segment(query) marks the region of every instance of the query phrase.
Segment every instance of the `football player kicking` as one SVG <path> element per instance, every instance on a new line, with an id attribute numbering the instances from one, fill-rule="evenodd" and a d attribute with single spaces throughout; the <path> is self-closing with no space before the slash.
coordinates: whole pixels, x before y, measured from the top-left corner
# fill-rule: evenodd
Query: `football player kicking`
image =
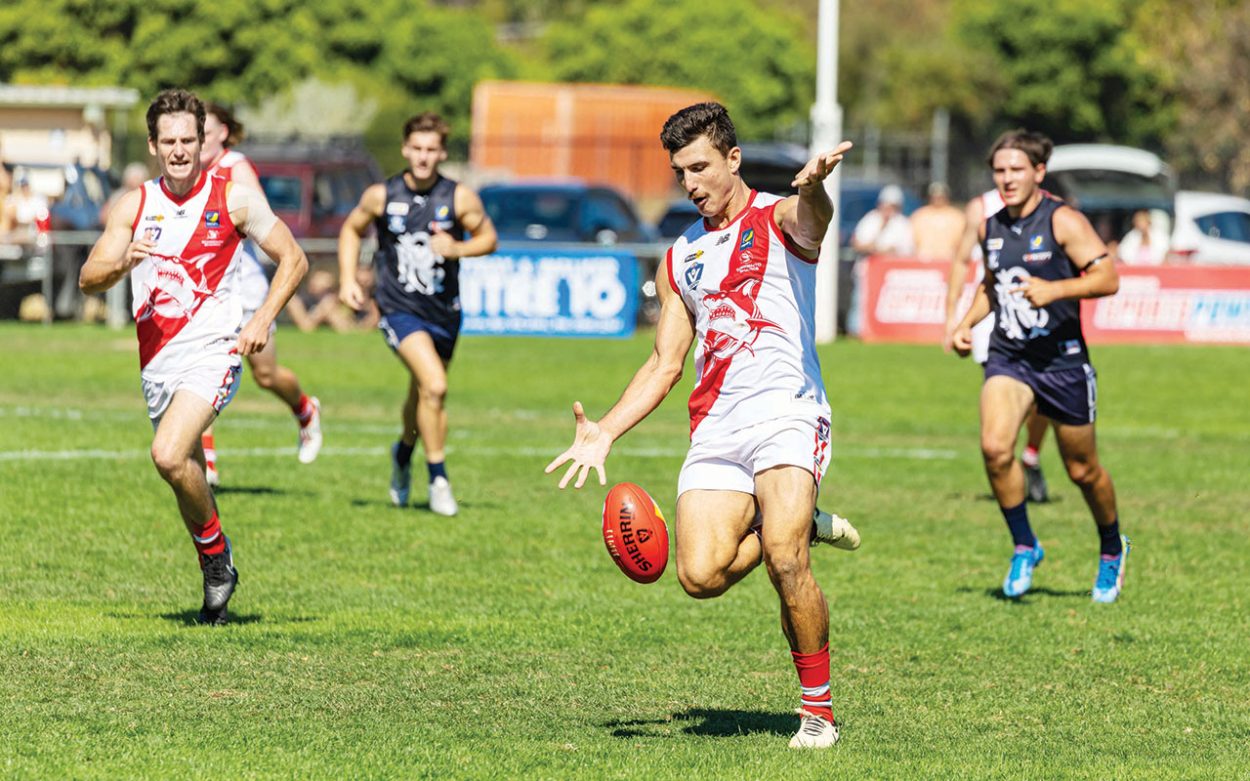
<path id="1" fill-rule="evenodd" d="M 682 109 L 667 120 L 660 136 L 678 181 L 702 216 L 673 244 L 656 274 L 661 306 L 653 351 L 615 404 L 598 422 L 587 418 L 579 401 L 574 403 L 575 443 L 546 467 L 547 474 L 571 461 L 559 485 L 581 487 L 592 468 L 605 484 L 604 463 L 614 442 L 653 411 L 679 381 L 689 349 L 696 342 L 696 386 L 690 398 L 691 444 L 679 477 L 676 517 L 676 566 L 681 587 L 694 598 L 716 598 L 763 562 L 781 602 L 781 622 L 801 684 L 800 726 L 789 745 L 799 748 L 826 748 L 838 741 L 838 727 L 831 708 L 828 604 L 810 569 L 808 545 L 820 540 L 851 551 L 859 546 L 859 534 L 845 519 L 816 510 L 817 491 L 829 460 L 830 413 L 814 342 L 816 262 L 834 210 L 823 183 L 852 145 L 848 142 L 812 159 L 793 179 L 799 195 L 785 198 L 752 190 L 739 175 L 742 158 L 732 121 L 722 105 L 706 102 Z"/>

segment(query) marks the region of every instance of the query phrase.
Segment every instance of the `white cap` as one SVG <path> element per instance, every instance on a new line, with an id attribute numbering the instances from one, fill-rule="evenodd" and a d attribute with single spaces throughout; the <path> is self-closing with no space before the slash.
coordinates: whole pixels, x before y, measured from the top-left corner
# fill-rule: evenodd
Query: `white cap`
<path id="1" fill-rule="evenodd" d="M 893 184 L 889 184 L 882 188 L 878 196 L 877 201 L 878 205 L 884 205 L 889 204 L 897 206 L 902 206 L 904 202 L 904 197 L 901 188 Z"/>

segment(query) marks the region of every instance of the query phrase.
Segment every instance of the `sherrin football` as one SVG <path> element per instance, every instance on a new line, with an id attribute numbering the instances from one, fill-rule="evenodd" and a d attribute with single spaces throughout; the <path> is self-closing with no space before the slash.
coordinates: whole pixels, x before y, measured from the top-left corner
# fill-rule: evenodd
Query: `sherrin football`
<path id="1" fill-rule="evenodd" d="M 660 578 L 666 566 L 669 554 L 668 533 L 661 511 L 648 493 L 636 484 L 620 482 L 609 491 L 604 501 L 602 532 L 607 550 L 623 573 L 636 582 L 651 583 Z"/>

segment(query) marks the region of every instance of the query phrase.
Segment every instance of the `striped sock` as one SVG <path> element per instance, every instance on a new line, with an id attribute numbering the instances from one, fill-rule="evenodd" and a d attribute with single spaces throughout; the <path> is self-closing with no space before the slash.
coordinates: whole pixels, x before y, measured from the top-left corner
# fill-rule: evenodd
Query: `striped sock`
<path id="1" fill-rule="evenodd" d="M 830 666 L 829 647 L 827 642 L 819 651 L 809 654 L 791 652 L 801 685 L 801 705 L 804 710 L 834 722 L 830 686 Z"/>
<path id="2" fill-rule="evenodd" d="M 224 551 L 226 538 L 222 531 L 217 512 L 215 510 L 210 519 L 201 526 L 197 527 L 190 522 L 185 522 L 192 537 L 194 545 L 198 553 L 206 555 L 215 555 Z"/>
<path id="3" fill-rule="evenodd" d="M 310 397 L 301 393 L 299 401 L 291 407 L 293 413 L 296 417 L 301 427 L 307 426 L 311 420 L 315 410 Z"/>
<path id="4" fill-rule="evenodd" d="M 216 469 L 216 456 L 214 438 L 213 433 L 204 433 L 201 438 L 203 450 L 205 454 L 206 466 L 211 469 Z"/>

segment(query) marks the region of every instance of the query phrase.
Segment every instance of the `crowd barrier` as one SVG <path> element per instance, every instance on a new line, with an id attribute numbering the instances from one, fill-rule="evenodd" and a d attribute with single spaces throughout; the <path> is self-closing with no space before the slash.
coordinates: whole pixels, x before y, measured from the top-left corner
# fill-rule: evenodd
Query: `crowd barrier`
<path id="1" fill-rule="evenodd" d="M 1116 295 L 1082 302 L 1082 318 L 1086 340 L 1092 343 L 1205 343 L 1250 344 L 1250 267 L 1214 267 L 1188 266 L 1138 267 L 1119 265 L 1120 289 Z M 948 263 L 876 256 L 863 261 L 856 273 L 864 304 L 860 336 L 866 342 L 939 343 L 944 326 Z M 965 312 L 975 288 L 970 280 L 965 287 L 959 310 Z"/>

